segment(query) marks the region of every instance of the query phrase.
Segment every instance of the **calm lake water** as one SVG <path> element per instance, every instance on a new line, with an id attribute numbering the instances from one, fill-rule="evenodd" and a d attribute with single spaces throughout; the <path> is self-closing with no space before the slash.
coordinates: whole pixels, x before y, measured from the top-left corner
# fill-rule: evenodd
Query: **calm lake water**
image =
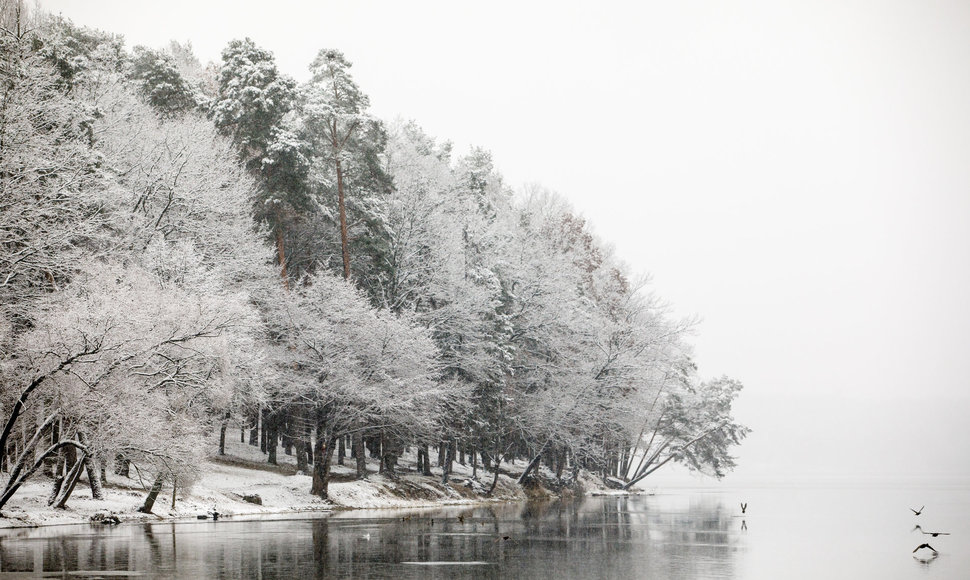
<path id="1" fill-rule="evenodd" d="M 578 501 L 410 511 L 378 510 L 261 520 L 135 524 L 107 527 L 84 525 L 0 531 L 0 579 L 20 577 L 278 578 L 482 578 L 819 579 L 959 579 L 970 578 L 970 489 L 965 482 L 947 485 L 894 484 L 842 485 L 835 484 L 729 490 L 672 490 L 649 496 L 586 498 Z M 914 556 L 912 549 L 927 541 L 941 552 L 934 559 L 926 549 Z M 932 538 L 913 528 L 917 522 L 927 531 L 948 531 L 951 535 Z M 918 518 L 908 509 L 927 506 Z M 739 501 L 748 502 L 747 514 L 741 515 Z"/>

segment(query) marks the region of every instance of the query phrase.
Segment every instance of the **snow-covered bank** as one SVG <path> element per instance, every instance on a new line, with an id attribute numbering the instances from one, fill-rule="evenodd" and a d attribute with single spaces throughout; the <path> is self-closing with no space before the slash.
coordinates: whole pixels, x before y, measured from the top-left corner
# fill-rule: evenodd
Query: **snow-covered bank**
<path id="1" fill-rule="evenodd" d="M 231 517 L 357 508 L 400 508 L 479 503 L 491 501 L 517 501 L 527 499 L 527 494 L 512 478 L 501 474 L 494 493 L 487 498 L 482 494 L 491 485 L 492 473 L 479 470 L 473 479 L 471 467 L 455 463 L 451 482 L 442 485 L 439 476 L 428 477 L 417 474 L 413 463 L 406 458 L 401 461 L 400 472 L 394 479 L 378 474 L 376 460 L 368 459 L 368 477 L 362 480 L 355 479 L 352 465 L 333 465 L 328 502 L 310 494 L 311 476 L 296 472 L 294 459 L 280 452 L 279 466 L 267 465 L 263 454 L 256 448 L 240 443 L 230 443 L 225 456 L 211 455 L 203 468 L 203 475 L 187 490 L 178 490 L 173 508 L 171 487 L 167 486 L 158 497 L 150 515 L 136 511 L 142 506 L 151 482 L 149 478 L 140 479 L 132 470 L 133 479 L 109 474 L 104 500 L 92 500 L 86 479 L 82 479 L 65 509 L 54 509 L 47 504 L 52 485 L 49 479 L 38 476 L 23 486 L 2 512 L 0 528 L 78 523 L 89 521 L 97 513 L 113 513 L 122 521 L 173 519 L 192 519 L 216 511 L 223 517 Z M 259 496 L 261 504 L 246 502 L 243 496 Z"/>

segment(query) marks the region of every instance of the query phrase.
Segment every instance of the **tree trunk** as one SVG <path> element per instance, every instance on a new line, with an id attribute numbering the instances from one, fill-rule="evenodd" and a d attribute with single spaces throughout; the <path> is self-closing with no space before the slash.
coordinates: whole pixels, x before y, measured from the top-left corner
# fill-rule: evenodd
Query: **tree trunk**
<path id="1" fill-rule="evenodd" d="M 63 457 L 63 453 L 59 453 L 54 457 L 54 461 L 48 461 L 46 467 L 45 472 L 50 477 L 55 478 L 62 475 L 63 466 L 61 464 Z M 57 420 L 51 424 L 50 433 L 51 438 L 50 441 L 53 446 L 60 441 L 60 436 L 61 420 Z"/>
<path id="2" fill-rule="evenodd" d="M 296 440 L 295 447 L 295 452 L 297 468 L 298 472 L 306 474 L 308 471 L 307 452 L 305 444 L 302 438 Z"/>
<path id="3" fill-rule="evenodd" d="M 292 456 L 294 453 L 293 449 L 294 445 L 293 438 L 289 435 L 289 431 L 288 427 L 284 427 L 282 431 L 280 436 L 281 442 L 285 455 Z"/>
<path id="4" fill-rule="evenodd" d="M 419 445 L 417 448 L 418 452 L 417 459 L 417 465 L 416 467 L 419 473 L 426 476 L 432 475 L 430 468 L 429 445 Z"/>
<path id="5" fill-rule="evenodd" d="M 343 182 L 343 172 L 336 142 L 334 142 L 335 152 L 335 166 L 337 179 L 338 193 L 338 205 L 341 239 L 344 279 L 349 281 L 350 273 L 350 265 L 348 235 L 345 201 Z"/>
<path id="6" fill-rule="evenodd" d="M 100 463 L 96 458 L 86 455 L 84 461 L 87 475 L 92 494 L 92 498 L 96 500 L 105 500 L 102 484 Z"/>
<path id="7" fill-rule="evenodd" d="M 364 479 L 367 473 L 366 466 L 366 456 L 364 443 L 363 430 L 356 430 L 353 435 L 353 442 L 356 464 L 356 475 L 357 479 Z"/>
<path id="8" fill-rule="evenodd" d="M 495 458 L 495 463 L 493 471 L 493 480 L 491 485 L 489 489 L 485 495 L 490 497 L 494 491 L 496 487 L 499 476 L 499 472 L 501 457 L 496 455 Z"/>
<path id="9" fill-rule="evenodd" d="M 327 433 L 320 433 L 317 440 L 313 474 L 312 482 L 311 493 L 325 500 L 329 499 L 328 492 L 331 459 L 333 454 L 336 440 Z"/>
<path id="10" fill-rule="evenodd" d="M 77 441 L 60 441 L 50 446 L 37 457 L 31 466 L 27 469 L 28 454 L 29 450 L 34 449 L 44 430 L 54 418 L 53 414 L 43 425 L 36 430 L 35 434 L 27 448 L 21 453 L 8 476 L 0 498 L 0 510 L 4 506 L 26 480 L 45 464 L 49 458 L 66 446 L 74 446 L 86 452 L 86 448 Z"/>
<path id="11" fill-rule="evenodd" d="M 449 482 L 449 478 L 454 460 L 455 450 L 455 443 L 453 440 L 446 443 L 445 459 L 443 467 L 442 484 L 446 484 Z"/>
<path id="12" fill-rule="evenodd" d="M 380 437 L 370 436 L 372 437 L 364 437 L 364 446 L 366 450 L 371 458 L 379 459 L 380 455 L 380 448 L 381 446 Z"/>
<path id="13" fill-rule="evenodd" d="M 312 453 L 312 449 L 309 444 L 309 434 L 302 413 L 300 419 L 297 423 L 298 435 L 295 441 L 295 450 L 297 466 L 298 471 L 305 474 L 308 473 L 308 461 L 307 457 L 308 453 Z"/>
<path id="14" fill-rule="evenodd" d="M 59 458 L 57 461 L 54 473 L 54 477 L 52 483 L 52 489 L 47 502 L 49 506 L 54 504 L 61 491 L 65 479 L 64 470 L 64 462 L 63 458 Z"/>
<path id="15" fill-rule="evenodd" d="M 277 465 L 277 452 L 279 435 L 278 428 L 279 419 L 277 413 L 266 413 L 264 420 L 264 427 L 265 449 L 268 454 L 267 462 L 273 465 Z"/>
<path id="16" fill-rule="evenodd" d="M 222 421 L 220 428 L 219 451 L 219 455 L 221 456 L 225 455 L 226 435 L 231 412 L 227 411 Z"/>
<path id="17" fill-rule="evenodd" d="M 283 284 L 285 290 L 289 290 L 287 268 L 285 251 L 280 212 L 278 209 L 276 213 L 277 217 L 276 234 L 276 242 L 279 265 L 280 265 L 280 273 Z"/>
<path id="18" fill-rule="evenodd" d="M 153 506 L 161 490 L 163 482 L 165 477 L 164 473 L 159 473 L 142 507 L 138 509 L 139 512 L 148 514 L 152 513 Z"/>
<path id="19" fill-rule="evenodd" d="M 525 482 L 530 474 L 536 467 L 541 461 L 543 455 L 543 451 L 545 447 L 544 445 L 539 453 L 532 459 L 517 481 L 520 485 Z"/>
<path id="20" fill-rule="evenodd" d="M 337 461 L 338 465 L 344 465 L 344 459 L 346 454 L 345 445 L 345 437 L 342 436 L 338 438 Z"/>
<path id="21" fill-rule="evenodd" d="M 115 474 L 126 478 L 130 478 L 130 463 L 128 459 L 123 456 L 119 454 L 115 458 Z"/>
<path id="22" fill-rule="evenodd" d="M 403 447 L 395 437 L 391 436 L 383 438 L 381 461 L 382 472 L 392 477 L 396 477 L 396 468 L 398 459 L 403 451 Z"/>
<path id="23" fill-rule="evenodd" d="M 627 482 L 622 488 L 624 490 L 629 490 L 633 486 L 675 458 L 675 456 L 671 455 L 666 458 L 655 466 Z"/>
<path id="24" fill-rule="evenodd" d="M 61 362 L 57 368 L 49 373 L 35 378 L 31 382 L 22 392 L 20 396 L 11 409 L 10 414 L 0 434 L 0 453 L 5 453 L 9 436 L 31 393 L 45 381 L 49 377 L 66 367 L 68 368 L 77 354 Z"/>
<path id="25" fill-rule="evenodd" d="M 72 494 L 80 477 L 85 461 L 87 454 L 82 452 L 80 456 L 78 456 L 64 480 L 60 493 L 54 502 L 53 507 L 59 509 L 64 509 L 68 500 Z"/>
<path id="26" fill-rule="evenodd" d="M 249 443 L 252 447 L 258 445 L 259 437 L 259 420 L 260 414 L 258 410 L 253 413 L 253 421 L 250 429 L 249 439 Z"/>

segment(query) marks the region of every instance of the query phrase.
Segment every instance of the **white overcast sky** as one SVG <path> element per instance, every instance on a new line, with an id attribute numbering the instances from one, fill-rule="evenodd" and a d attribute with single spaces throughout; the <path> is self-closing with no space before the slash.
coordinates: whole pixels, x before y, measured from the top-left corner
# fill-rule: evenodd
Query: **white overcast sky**
<path id="1" fill-rule="evenodd" d="M 635 271 L 652 273 L 655 289 L 681 313 L 703 318 L 695 343 L 702 375 L 730 374 L 748 386 L 737 411 L 756 431 L 739 455 L 768 471 L 783 452 L 795 473 L 850 470 L 897 473 L 905 463 L 934 472 L 970 472 L 970 436 L 964 426 L 970 405 L 970 3 L 963 0 L 678 1 L 432 2 L 42 0 L 45 9 L 126 37 L 128 45 L 165 46 L 169 40 L 190 41 L 202 61 L 215 60 L 229 40 L 247 36 L 274 53 L 283 71 L 305 81 L 307 65 L 320 48 L 340 48 L 354 64 L 353 73 L 379 116 L 412 118 L 434 136 L 455 141 L 460 154 L 473 144 L 488 148 L 511 186 L 539 183 L 567 197 Z"/>

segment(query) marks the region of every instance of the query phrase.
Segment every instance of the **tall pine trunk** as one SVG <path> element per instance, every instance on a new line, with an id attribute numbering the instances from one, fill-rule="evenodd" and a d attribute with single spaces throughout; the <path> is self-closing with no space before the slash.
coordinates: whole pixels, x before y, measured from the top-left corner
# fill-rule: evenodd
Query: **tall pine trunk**
<path id="1" fill-rule="evenodd" d="M 280 269 L 280 273 L 285 291 L 289 289 L 287 268 L 282 226 L 280 222 L 281 218 L 277 210 L 276 240 L 277 252 Z"/>
<path id="2" fill-rule="evenodd" d="M 343 265 L 343 273 L 345 280 L 349 280 L 350 274 L 350 267 L 349 248 L 347 223 L 343 182 L 343 172 L 338 152 L 334 159 L 337 178 L 338 194 L 338 204 Z M 334 145 L 335 151 L 339 151 L 338 144 L 334 140 Z"/>

